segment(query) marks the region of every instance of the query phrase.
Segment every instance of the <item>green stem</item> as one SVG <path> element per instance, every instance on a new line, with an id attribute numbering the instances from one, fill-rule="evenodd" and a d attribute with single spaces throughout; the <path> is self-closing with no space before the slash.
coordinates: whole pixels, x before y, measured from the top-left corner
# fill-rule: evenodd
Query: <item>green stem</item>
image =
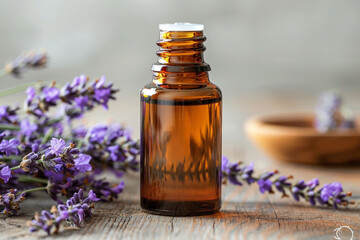
<path id="1" fill-rule="evenodd" d="M 52 135 L 54 132 L 54 128 L 49 128 L 44 137 L 43 138 L 41 143 L 43 144 L 47 143 L 50 139 Z"/>
<path id="2" fill-rule="evenodd" d="M 15 125 L 5 124 L 0 124 L 0 130 L 8 130 L 15 131 L 20 130 L 20 127 Z"/>
<path id="3" fill-rule="evenodd" d="M 19 169 L 21 168 L 19 164 L 18 166 L 17 166 L 10 168 L 10 170 L 14 170 Z"/>
<path id="4" fill-rule="evenodd" d="M 39 188 L 34 188 L 22 191 L 22 192 L 17 193 L 17 195 L 19 195 L 23 193 L 27 193 L 36 191 L 47 190 L 47 187 L 37 187 Z"/>
<path id="5" fill-rule="evenodd" d="M 82 146 L 84 142 L 82 141 L 84 140 L 80 140 L 78 143 L 77 148 L 80 149 L 81 149 Z"/>
<path id="6" fill-rule="evenodd" d="M 29 86 L 33 86 L 37 83 L 32 82 L 31 83 L 27 83 L 15 86 L 15 87 L 8 88 L 0 91 L 0 97 L 3 97 L 14 94 L 15 93 L 23 91 L 29 87 Z M 0 76 L 1 78 L 1 73 Z"/>
<path id="7" fill-rule="evenodd" d="M 48 180 L 41 178 L 31 176 L 23 175 L 17 175 L 19 181 L 22 182 L 35 182 L 47 184 L 48 182 Z"/>
<path id="8" fill-rule="evenodd" d="M 63 120 L 63 117 L 58 117 L 54 118 L 48 121 L 48 125 L 49 125 L 59 122 Z"/>
<path id="9" fill-rule="evenodd" d="M 10 170 L 14 170 L 19 169 L 22 167 L 19 165 L 17 166 L 13 166 L 15 167 L 10 168 Z M 44 162 L 43 159 L 40 159 L 35 162 L 37 163 L 43 163 Z M 51 158 L 53 159 L 49 159 L 46 161 L 51 161 L 57 158 Z"/>
<path id="10" fill-rule="evenodd" d="M 14 160 L 21 161 L 22 159 L 22 157 L 20 156 L 14 155 L 10 155 L 8 156 L 2 156 L 0 159 L 0 161 L 9 161 Z"/>

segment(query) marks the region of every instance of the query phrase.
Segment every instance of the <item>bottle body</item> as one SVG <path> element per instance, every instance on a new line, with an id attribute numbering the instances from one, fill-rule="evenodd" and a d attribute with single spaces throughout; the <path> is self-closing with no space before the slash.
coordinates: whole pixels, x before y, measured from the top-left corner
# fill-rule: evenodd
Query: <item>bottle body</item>
<path id="1" fill-rule="evenodd" d="M 222 97 L 220 89 L 209 81 L 207 71 L 170 72 L 166 69 L 154 72 L 153 82 L 145 86 L 141 91 L 141 207 L 145 210 L 156 214 L 185 216 L 194 215 L 210 214 L 218 211 L 221 206 L 221 185 L 222 113 Z"/>

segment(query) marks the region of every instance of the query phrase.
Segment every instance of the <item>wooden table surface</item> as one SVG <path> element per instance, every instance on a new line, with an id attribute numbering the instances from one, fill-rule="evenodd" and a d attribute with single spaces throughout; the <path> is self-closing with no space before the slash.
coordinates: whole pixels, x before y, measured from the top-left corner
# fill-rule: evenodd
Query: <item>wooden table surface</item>
<path id="1" fill-rule="evenodd" d="M 360 210 L 336 210 L 320 207 L 311 207 L 306 203 L 298 203 L 291 199 L 281 199 L 280 194 L 270 195 L 261 195 L 258 190 L 257 185 L 240 187 L 228 185 L 223 187 L 222 195 L 223 203 L 221 211 L 213 215 L 197 217 L 168 217 L 152 215 L 142 212 L 139 205 L 139 174 L 131 173 L 125 177 L 126 187 L 120 198 L 116 201 L 108 203 L 96 203 L 94 214 L 81 229 L 66 228 L 62 233 L 55 236 L 56 239 L 94 239 L 98 240 L 107 239 L 233 239 L 334 239 L 334 229 L 345 225 L 351 227 L 354 232 L 354 239 L 360 239 Z M 337 181 L 342 183 L 345 191 L 352 191 L 354 196 L 360 201 L 360 170 L 359 166 L 345 167 L 320 167 L 285 164 L 272 161 L 248 141 L 241 128 L 244 119 L 252 114 L 270 109 L 276 105 L 277 109 L 298 108 L 304 105 L 303 101 L 285 101 L 265 95 L 263 101 L 256 95 L 257 101 L 263 104 L 246 105 L 252 101 L 251 96 L 243 96 L 247 101 L 240 99 L 231 99 L 225 104 L 223 138 L 223 153 L 232 161 L 254 161 L 256 172 L 277 169 L 285 175 L 293 175 L 297 180 L 301 179 L 308 180 L 318 176 L 322 184 Z M 54 203 L 45 193 L 38 193 L 35 198 L 25 200 L 22 205 L 21 215 L 12 217 L 0 216 L 0 239 L 53 239 L 44 233 L 29 233 L 26 222 L 32 219 L 35 211 L 49 210 Z M 118 107 L 133 117 L 123 120 L 136 126 L 138 109 L 125 103 Z M 98 116 L 105 118 L 110 118 L 114 112 L 90 113 L 90 119 L 94 119 Z M 236 107 L 243 111 L 231 111 Z M 138 129 L 134 128 L 134 133 L 137 138 L 136 133 Z M 137 98 L 133 97 L 136 104 Z"/>
<path id="2" fill-rule="evenodd" d="M 306 204 L 296 203 L 290 199 L 280 199 L 280 194 L 272 195 L 261 195 L 258 191 L 257 186 L 247 186 L 239 187 L 227 185 L 223 187 L 223 203 L 221 211 L 214 215 L 195 217 L 169 217 L 153 215 L 142 212 L 139 205 L 139 174 L 130 174 L 125 179 L 127 184 L 124 192 L 119 200 L 108 203 L 97 203 L 94 212 L 94 216 L 87 221 L 83 228 L 79 229 L 68 228 L 58 235 L 56 239 L 131 239 L 332 239 L 334 235 L 334 229 L 346 225 L 350 226 L 354 231 L 355 239 L 360 239 L 360 210 L 335 210 L 319 207 L 310 207 Z M 39 238 L 50 239 L 45 233 L 29 233 L 25 223 L 33 218 L 33 211 L 39 211 L 50 208 L 53 203 L 44 193 L 39 193 L 35 199 L 24 202 L 21 215 L 13 217 L 0 217 L 0 239 L 35 239 Z M 345 189 L 352 190 L 355 195 L 360 195 L 358 185 L 360 181 L 360 176 L 357 169 L 330 169 L 326 175 L 323 169 L 314 168 L 310 170 L 306 167 L 296 166 L 299 175 L 307 173 L 321 177 L 327 181 L 331 179 L 337 179 L 343 181 Z M 284 170 L 294 170 L 295 166 L 285 166 Z"/>

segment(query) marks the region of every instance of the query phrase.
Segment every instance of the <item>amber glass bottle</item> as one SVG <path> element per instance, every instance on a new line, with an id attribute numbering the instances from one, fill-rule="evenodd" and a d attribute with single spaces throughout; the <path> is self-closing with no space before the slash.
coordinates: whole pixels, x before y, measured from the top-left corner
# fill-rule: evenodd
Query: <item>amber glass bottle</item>
<path id="1" fill-rule="evenodd" d="M 203 25 L 184 23 L 160 24 L 160 39 L 157 43 L 161 49 L 157 52 L 158 60 L 152 67 L 153 75 L 153 81 L 145 86 L 141 91 L 141 205 L 143 209 L 151 213 L 167 215 L 179 215 L 183 216 L 209 214 L 216 212 L 221 208 L 221 174 L 222 124 L 222 97 L 220 89 L 209 81 L 208 72 L 210 68 L 208 64 L 204 62 L 203 55 L 205 48 L 203 44 L 206 38 L 203 34 Z"/>

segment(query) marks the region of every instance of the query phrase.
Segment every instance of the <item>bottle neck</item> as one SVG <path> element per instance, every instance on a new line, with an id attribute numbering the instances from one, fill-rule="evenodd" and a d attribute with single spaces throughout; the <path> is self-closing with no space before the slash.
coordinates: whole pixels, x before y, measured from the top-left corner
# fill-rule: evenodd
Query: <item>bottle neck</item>
<path id="1" fill-rule="evenodd" d="M 156 44 L 161 48 L 157 51 L 158 61 L 152 65 L 153 77 L 153 82 L 157 84 L 167 84 L 190 85 L 205 85 L 209 83 L 208 74 L 207 72 L 210 71 L 210 67 L 204 60 L 203 53 L 206 49 L 203 43 L 206 39 L 202 31 L 160 31 L 160 39 Z"/>
<path id="2" fill-rule="evenodd" d="M 209 79 L 208 74 L 207 72 L 185 72 L 181 73 L 165 72 L 158 72 L 154 71 L 153 74 L 153 82 L 158 85 L 164 85 L 162 84 L 173 85 L 181 85 L 186 87 L 188 85 L 206 85 L 210 83 Z"/>

